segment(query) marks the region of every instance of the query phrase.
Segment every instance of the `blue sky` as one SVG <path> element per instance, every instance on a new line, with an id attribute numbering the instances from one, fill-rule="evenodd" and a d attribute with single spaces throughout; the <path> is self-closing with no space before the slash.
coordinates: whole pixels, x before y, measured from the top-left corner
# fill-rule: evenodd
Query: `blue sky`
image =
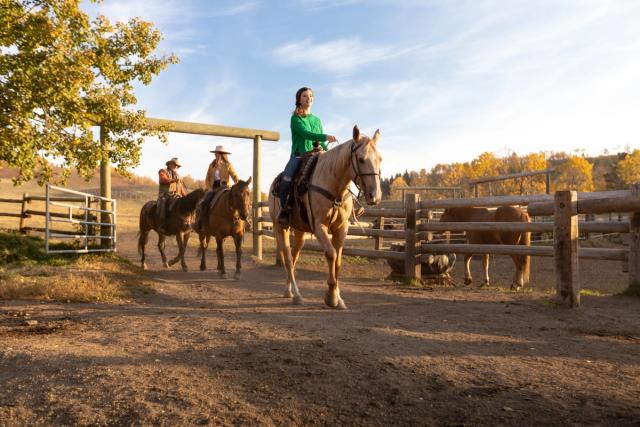
<path id="1" fill-rule="evenodd" d="M 97 11 L 116 21 L 135 16 L 154 22 L 165 36 L 159 51 L 176 53 L 182 61 L 162 73 L 150 86 L 137 89 L 139 105 L 154 117 L 281 131 L 280 142 L 263 142 L 263 190 L 286 163 L 290 147 L 289 120 L 296 90 L 303 85 L 315 88 L 314 113 L 322 119 L 325 131 L 347 141 L 356 122 L 366 135 L 380 128 L 383 176 L 408 170 L 431 169 L 435 164 L 468 161 L 488 150 L 498 154 L 582 150 L 592 154 L 640 146 L 640 1 L 543 0 L 533 1 L 517 0 L 235 0 L 105 0 L 101 5 L 83 4 L 93 15 Z M 178 155 L 184 164 L 181 172 L 203 179 L 214 145 L 225 144 L 233 153 L 231 158 L 242 178 L 251 175 L 251 142 L 245 140 L 171 134 L 168 147 L 151 139 L 145 144 L 142 161 L 135 173 L 153 177 L 168 158 Z"/>

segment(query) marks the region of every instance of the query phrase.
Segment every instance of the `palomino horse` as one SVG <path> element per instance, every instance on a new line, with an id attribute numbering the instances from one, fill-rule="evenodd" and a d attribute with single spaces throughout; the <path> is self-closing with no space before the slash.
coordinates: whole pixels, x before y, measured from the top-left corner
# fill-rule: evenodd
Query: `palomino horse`
<path id="1" fill-rule="evenodd" d="M 446 209 L 441 217 L 440 222 L 531 222 L 528 214 L 518 207 L 510 206 L 504 206 L 492 211 L 486 208 L 469 207 L 451 208 Z M 481 244 L 530 245 L 530 232 L 467 231 L 466 234 L 469 244 Z M 529 282 L 530 262 L 530 257 L 521 255 L 511 255 L 516 268 L 511 289 L 518 290 Z M 464 283 L 468 285 L 473 281 L 470 270 L 470 262 L 473 254 L 465 254 L 464 258 L 465 268 L 465 276 Z M 483 264 L 485 276 L 482 286 L 489 284 L 489 254 L 483 254 Z"/>
<path id="2" fill-rule="evenodd" d="M 141 256 L 141 267 L 146 270 L 145 255 L 145 247 L 148 240 L 149 231 L 154 230 L 158 235 L 158 248 L 162 258 L 163 266 L 166 268 L 180 260 L 183 271 L 187 271 L 187 266 L 184 259 L 184 255 L 191 230 L 190 225 L 197 203 L 203 197 L 205 193 L 203 189 L 197 189 L 183 197 L 176 199 L 173 203 L 166 221 L 166 227 L 167 235 L 175 235 L 179 250 L 179 254 L 175 258 L 168 262 L 164 250 L 166 236 L 158 231 L 158 224 L 159 220 L 156 213 L 156 201 L 149 201 L 145 203 L 140 212 L 138 248 L 138 252 Z"/>
<path id="3" fill-rule="evenodd" d="M 364 193 L 368 205 L 376 205 L 381 201 L 380 172 L 381 158 L 376 147 L 381 135 L 378 129 L 372 138 L 361 135 L 356 125 L 353 130 L 353 139 L 319 155 L 315 169 L 309 181 L 309 191 L 302 197 L 312 231 L 322 246 L 328 263 L 328 289 L 325 295 L 325 302 L 329 307 L 347 309 L 340 295 L 338 276 L 341 265 L 342 250 L 349 226 L 348 220 L 352 213 L 353 205 L 352 198 L 348 191 L 350 183 L 354 181 Z M 277 220 L 280 209 L 279 199 L 273 195 L 273 183 L 269 195 L 269 207 L 278 247 L 278 255 L 283 262 L 287 275 L 285 297 L 293 299 L 293 304 L 302 304 L 302 299 L 295 277 L 295 265 L 304 242 L 305 231 L 294 228 L 295 222 L 291 222 L 294 229 L 294 240 L 292 250 L 289 241 L 289 229 L 283 229 Z"/>
<path id="4" fill-rule="evenodd" d="M 202 222 L 202 231 L 199 235 L 200 244 L 199 253 L 201 257 L 200 270 L 206 270 L 206 252 L 211 236 L 216 239 L 217 267 L 220 277 L 225 278 L 226 274 L 224 262 L 223 242 L 226 237 L 232 236 L 236 251 L 236 269 L 234 278 L 239 279 L 241 272 L 242 243 L 246 220 L 252 209 L 250 185 L 252 179 L 250 176 L 247 181 L 240 180 L 232 186 L 230 190 L 224 191 L 218 198 L 210 201 L 216 205 L 209 206 L 207 219 Z"/>

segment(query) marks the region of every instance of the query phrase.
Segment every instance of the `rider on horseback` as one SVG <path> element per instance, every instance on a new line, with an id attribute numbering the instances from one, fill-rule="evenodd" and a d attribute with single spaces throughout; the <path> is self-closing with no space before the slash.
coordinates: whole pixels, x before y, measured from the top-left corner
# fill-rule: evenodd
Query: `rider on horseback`
<path id="1" fill-rule="evenodd" d="M 291 155 L 284 171 L 282 181 L 279 187 L 279 195 L 281 209 L 278 218 L 278 222 L 284 227 L 288 227 L 290 219 L 289 204 L 289 199 L 291 191 L 291 183 L 297 172 L 300 166 L 301 161 L 300 157 L 306 153 L 313 151 L 314 145 L 319 144 L 325 152 L 328 148 L 327 142 L 336 142 L 337 140 L 335 136 L 323 133 L 322 125 L 319 117 L 311 114 L 311 107 L 314 101 L 314 97 L 312 89 L 307 87 L 301 87 L 296 94 L 296 106 L 291 118 L 292 146 Z"/>
<path id="2" fill-rule="evenodd" d="M 166 235 L 166 226 L 165 222 L 167 217 L 168 200 L 186 195 L 186 191 L 182 182 L 176 170 L 182 166 L 177 158 L 175 157 L 166 162 L 166 169 L 159 170 L 159 188 L 156 211 L 158 219 L 158 231 Z"/>
<path id="3" fill-rule="evenodd" d="M 205 188 L 209 189 L 202 202 L 198 205 L 197 220 L 195 230 L 200 232 L 203 224 L 203 220 L 208 214 L 209 206 L 217 191 L 222 188 L 229 188 L 228 184 L 230 177 L 235 184 L 239 180 L 236 172 L 227 155 L 232 154 L 227 151 L 223 145 L 219 145 L 211 152 L 215 154 L 215 158 L 209 166 L 205 180 Z"/>

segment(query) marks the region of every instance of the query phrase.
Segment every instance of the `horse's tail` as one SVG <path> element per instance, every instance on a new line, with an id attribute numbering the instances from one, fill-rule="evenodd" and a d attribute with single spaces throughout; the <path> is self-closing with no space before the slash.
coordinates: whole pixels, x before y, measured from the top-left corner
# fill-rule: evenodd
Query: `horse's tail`
<path id="1" fill-rule="evenodd" d="M 522 266 L 523 280 L 523 284 L 527 284 L 529 282 L 530 274 L 530 256 L 522 256 Z M 523 233 L 523 235 L 520 241 L 520 245 L 529 246 L 531 245 L 531 233 L 532 232 L 528 231 Z M 523 222 L 532 222 L 529 216 L 526 212 L 522 212 L 522 218 Z"/>

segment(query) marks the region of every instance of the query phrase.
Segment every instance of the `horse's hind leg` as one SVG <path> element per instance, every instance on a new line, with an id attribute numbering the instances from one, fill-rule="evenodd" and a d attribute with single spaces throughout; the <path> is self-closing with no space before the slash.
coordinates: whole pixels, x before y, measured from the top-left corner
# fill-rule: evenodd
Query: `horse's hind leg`
<path id="1" fill-rule="evenodd" d="M 206 236 L 202 234 L 199 234 L 200 250 L 201 259 L 200 268 L 201 272 L 206 270 L 206 250 L 208 246 L 210 236 Z"/>
<path id="2" fill-rule="evenodd" d="M 223 279 L 227 277 L 224 261 L 223 242 L 224 242 L 223 238 L 220 238 L 216 237 L 216 252 L 218 261 L 218 265 L 217 269 L 221 278 L 223 278 Z"/>
<path id="3" fill-rule="evenodd" d="M 165 247 L 165 241 L 166 237 L 163 233 L 158 233 L 158 244 L 157 244 L 160 254 L 161 254 L 162 264 L 164 268 L 168 268 L 169 266 L 168 262 L 167 261 L 166 255 L 164 251 Z"/>
<path id="4" fill-rule="evenodd" d="M 178 255 L 173 259 L 169 263 L 169 265 L 173 265 L 179 261 L 181 262 L 181 267 L 184 272 L 188 271 L 188 269 L 184 257 L 186 250 L 186 242 L 189 240 L 185 233 L 176 233 L 176 242 L 178 246 Z"/>
<path id="5" fill-rule="evenodd" d="M 138 243 L 138 247 L 139 253 L 141 257 L 141 267 L 143 270 L 147 270 L 146 259 L 145 247 L 148 241 L 149 230 L 144 230 L 146 231 L 141 231 L 139 236 Z"/>
<path id="6" fill-rule="evenodd" d="M 241 268 L 242 246 L 242 234 L 238 234 L 233 236 L 236 252 L 236 270 L 234 275 L 234 279 L 238 280 L 241 276 Z"/>
<path id="7" fill-rule="evenodd" d="M 472 282 L 472 276 L 470 270 L 470 263 L 473 255 L 471 254 L 465 254 L 464 259 L 465 270 L 464 275 L 464 284 L 469 286 Z"/>
<path id="8" fill-rule="evenodd" d="M 325 297 L 325 301 L 326 305 L 332 308 L 347 308 L 340 305 L 340 298 L 337 284 L 336 271 L 336 266 L 337 252 L 329 238 L 326 226 L 316 221 L 315 227 L 316 231 L 315 234 L 319 242 L 323 247 L 328 265 L 329 275 L 327 282 L 328 288 Z"/>
<path id="9" fill-rule="evenodd" d="M 482 286 L 488 286 L 490 283 L 489 275 L 489 271 L 490 255 L 488 254 L 483 254 L 483 260 L 482 260 L 484 272 L 485 277 L 481 285 Z"/>
<path id="10" fill-rule="evenodd" d="M 294 298 L 294 304 L 301 304 L 303 300 L 296 283 L 291 249 L 289 241 L 289 229 L 285 230 L 278 224 L 274 224 L 274 233 L 276 237 L 279 256 L 281 257 L 287 276 L 286 287 L 284 295 L 285 298 Z"/>

